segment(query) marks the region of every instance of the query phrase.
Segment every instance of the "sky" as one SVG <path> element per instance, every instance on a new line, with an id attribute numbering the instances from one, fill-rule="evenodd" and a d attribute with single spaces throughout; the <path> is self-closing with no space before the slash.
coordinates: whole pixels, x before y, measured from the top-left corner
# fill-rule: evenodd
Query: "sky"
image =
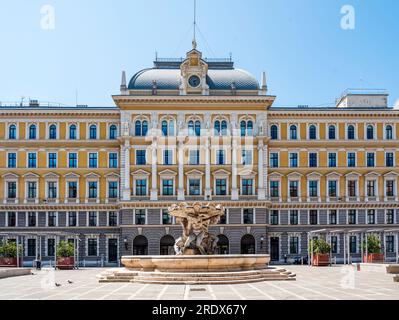
<path id="1" fill-rule="evenodd" d="M 399 98 L 399 27 L 397 20 L 399 13 L 399 1 L 393 0 L 197 0 L 198 48 L 206 57 L 213 58 L 233 57 L 236 67 L 250 72 L 260 81 L 262 70 L 267 74 L 269 94 L 278 96 L 274 106 L 295 106 L 299 105 L 320 106 L 332 105 L 346 88 L 371 88 L 386 89 L 390 94 L 389 104 L 394 105 Z M 151 67 L 157 51 L 159 57 L 183 57 L 191 48 L 193 25 L 193 0 L 0 0 L 0 101 L 20 101 L 22 97 L 71 105 L 82 104 L 93 106 L 113 106 L 111 95 L 119 93 L 122 70 L 126 70 L 129 79 L 142 68 Z"/>

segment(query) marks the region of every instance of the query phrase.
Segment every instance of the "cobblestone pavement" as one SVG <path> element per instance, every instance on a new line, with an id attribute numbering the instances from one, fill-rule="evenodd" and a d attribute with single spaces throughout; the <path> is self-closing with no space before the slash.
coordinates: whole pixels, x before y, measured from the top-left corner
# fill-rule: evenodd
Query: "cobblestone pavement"
<path id="1" fill-rule="evenodd" d="M 287 268 L 297 274 L 297 281 L 279 282 L 269 282 L 234 285 L 154 285 L 123 283 L 115 283 L 99 284 L 97 276 L 105 269 L 85 269 L 70 271 L 62 271 L 44 270 L 33 275 L 4 279 L 0 280 L 0 300 L 20 299 L 29 300 L 138 300 L 180 300 L 184 299 L 207 300 L 246 300 L 250 299 L 263 300 L 378 300 L 399 300 L 399 283 L 393 283 L 393 276 L 377 271 L 366 271 L 358 272 L 352 267 L 339 266 L 330 268 L 314 268 L 298 266 L 291 266 Z M 55 283 L 61 285 L 56 287 Z"/>

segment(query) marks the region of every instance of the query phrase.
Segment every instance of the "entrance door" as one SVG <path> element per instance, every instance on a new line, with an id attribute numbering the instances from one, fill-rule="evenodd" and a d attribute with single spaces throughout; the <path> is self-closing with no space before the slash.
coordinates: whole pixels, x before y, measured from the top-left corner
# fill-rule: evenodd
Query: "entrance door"
<path id="1" fill-rule="evenodd" d="M 279 245 L 279 239 L 278 237 L 274 237 L 270 239 L 270 249 L 271 261 L 278 261 L 280 260 Z"/>
<path id="2" fill-rule="evenodd" d="M 118 251 L 117 249 L 118 243 L 117 239 L 109 239 L 108 242 L 108 262 L 117 262 L 118 260 Z"/>

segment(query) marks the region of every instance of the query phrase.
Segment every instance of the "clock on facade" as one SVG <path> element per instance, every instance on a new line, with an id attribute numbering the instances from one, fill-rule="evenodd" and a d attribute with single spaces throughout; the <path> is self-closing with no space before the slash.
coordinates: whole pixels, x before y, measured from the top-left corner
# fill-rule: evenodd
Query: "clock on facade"
<path id="1" fill-rule="evenodd" d="M 188 81 L 190 86 L 194 88 L 196 88 L 200 85 L 201 81 L 199 77 L 195 75 L 194 75 L 190 77 Z"/>

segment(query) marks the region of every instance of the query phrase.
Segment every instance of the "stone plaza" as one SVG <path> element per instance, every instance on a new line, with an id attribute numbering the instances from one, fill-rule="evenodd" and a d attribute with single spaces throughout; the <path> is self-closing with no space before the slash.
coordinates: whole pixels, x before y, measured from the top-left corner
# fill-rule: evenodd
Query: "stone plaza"
<path id="1" fill-rule="evenodd" d="M 291 281 L 277 282 L 271 281 L 249 284 L 227 285 L 160 285 L 125 283 L 98 283 L 98 276 L 105 270 L 95 268 L 66 271 L 56 271 L 52 269 L 34 270 L 33 275 L 10 278 L 0 280 L 0 300 L 174 300 L 178 301 L 183 300 L 399 300 L 399 284 L 393 281 L 393 276 L 379 270 L 371 270 L 358 271 L 352 266 L 337 266 L 322 268 L 317 268 L 305 266 L 289 266 L 289 269 L 297 274 L 297 281 Z"/>

